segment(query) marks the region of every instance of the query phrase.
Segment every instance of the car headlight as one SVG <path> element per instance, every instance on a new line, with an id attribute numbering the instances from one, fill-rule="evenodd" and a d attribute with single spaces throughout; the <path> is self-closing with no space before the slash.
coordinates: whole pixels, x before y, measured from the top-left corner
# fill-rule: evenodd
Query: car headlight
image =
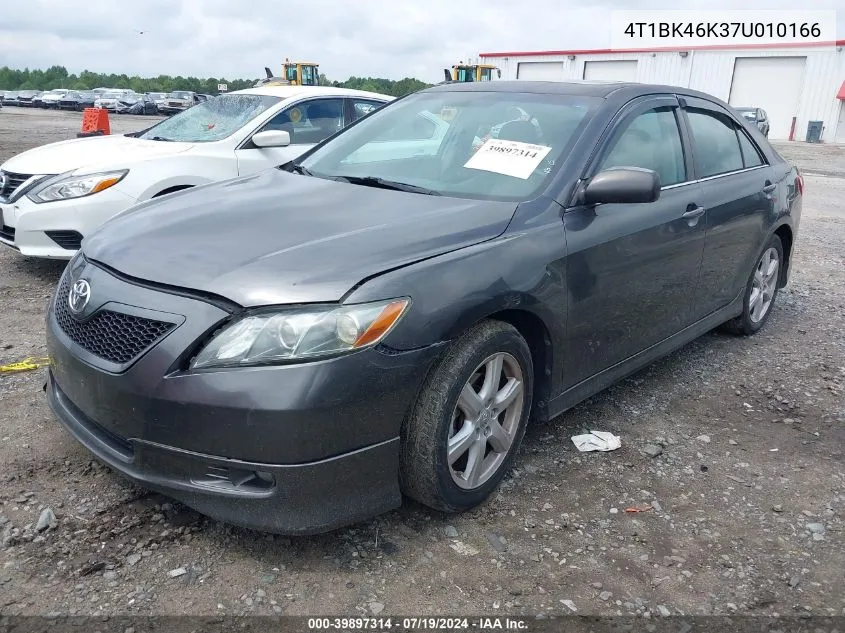
<path id="1" fill-rule="evenodd" d="M 342 354 L 374 346 L 381 341 L 400 319 L 411 302 L 406 297 L 378 302 L 341 306 L 304 307 L 247 315 L 228 325 L 215 334 L 190 363 L 190 369 L 245 366 L 288 362 Z"/>
<path id="2" fill-rule="evenodd" d="M 48 180 L 27 194 L 28 198 L 34 202 L 38 203 L 77 198 L 93 194 L 108 189 L 124 178 L 129 170 L 119 170 L 86 175 L 72 176 L 60 176 Z"/>

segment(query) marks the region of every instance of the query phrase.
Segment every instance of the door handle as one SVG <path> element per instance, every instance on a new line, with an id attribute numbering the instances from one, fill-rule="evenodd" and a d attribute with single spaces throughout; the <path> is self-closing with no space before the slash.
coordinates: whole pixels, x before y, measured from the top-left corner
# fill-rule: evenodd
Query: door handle
<path id="1" fill-rule="evenodd" d="M 684 219 L 695 219 L 700 217 L 706 212 L 705 207 L 697 206 L 686 211 L 681 217 Z"/>
<path id="2" fill-rule="evenodd" d="M 768 183 L 762 189 L 763 193 L 767 194 L 771 193 L 776 190 L 778 184 Z"/>

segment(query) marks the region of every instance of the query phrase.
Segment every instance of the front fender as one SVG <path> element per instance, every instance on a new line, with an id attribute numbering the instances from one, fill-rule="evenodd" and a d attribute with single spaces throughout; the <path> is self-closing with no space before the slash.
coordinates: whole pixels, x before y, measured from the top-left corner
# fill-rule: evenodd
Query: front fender
<path id="1" fill-rule="evenodd" d="M 568 298 L 566 283 L 566 241 L 558 206 L 549 207 L 547 222 L 534 222 L 531 227 L 513 230 L 517 217 L 509 230 L 500 237 L 431 258 L 364 280 L 344 298 L 344 302 L 355 303 L 409 295 L 413 302 L 409 311 L 395 329 L 389 333 L 383 344 L 398 350 L 408 350 L 441 343 L 455 338 L 480 320 L 502 312 L 526 312 L 538 318 L 547 330 L 552 350 L 563 348 Z M 552 368 L 553 385 L 562 380 L 562 363 L 554 363 Z"/>

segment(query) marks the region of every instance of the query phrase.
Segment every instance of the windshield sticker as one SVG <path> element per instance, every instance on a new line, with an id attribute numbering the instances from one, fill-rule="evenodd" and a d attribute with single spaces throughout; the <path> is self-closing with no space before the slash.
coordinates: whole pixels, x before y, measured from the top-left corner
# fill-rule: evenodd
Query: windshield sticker
<path id="1" fill-rule="evenodd" d="M 463 166 L 467 168 L 488 171 L 527 180 L 551 150 L 551 147 L 491 138 L 487 140 L 483 144 Z"/>
<path id="2" fill-rule="evenodd" d="M 441 109 L 439 117 L 446 122 L 450 122 L 454 120 L 454 119 L 457 114 L 457 109 L 453 107 L 445 106 Z"/>

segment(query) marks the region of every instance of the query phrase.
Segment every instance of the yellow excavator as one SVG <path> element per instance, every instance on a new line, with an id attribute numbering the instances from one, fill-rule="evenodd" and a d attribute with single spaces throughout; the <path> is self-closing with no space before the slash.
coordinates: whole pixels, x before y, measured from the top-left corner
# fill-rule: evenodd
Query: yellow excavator
<path id="1" fill-rule="evenodd" d="M 274 76 L 269 67 L 265 67 L 266 78 L 259 80 L 254 87 L 264 86 L 297 85 L 304 85 L 315 86 L 319 85 L 319 64 L 310 62 L 292 62 L 286 58 L 283 67 L 283 77 Z"/>
<path id="2" fill-rule="evenodd" d="M 501 78 L 501 71 L 498 67 L 488 64 L 473 64 L 461 62 L 452 66 L 451 71 L 448 69 L 444 69 L 445 79 L 446 82 L 471 82 L 492 81 L 493 77 L 493 71 L 495 70 L 498 78 Z"/>

